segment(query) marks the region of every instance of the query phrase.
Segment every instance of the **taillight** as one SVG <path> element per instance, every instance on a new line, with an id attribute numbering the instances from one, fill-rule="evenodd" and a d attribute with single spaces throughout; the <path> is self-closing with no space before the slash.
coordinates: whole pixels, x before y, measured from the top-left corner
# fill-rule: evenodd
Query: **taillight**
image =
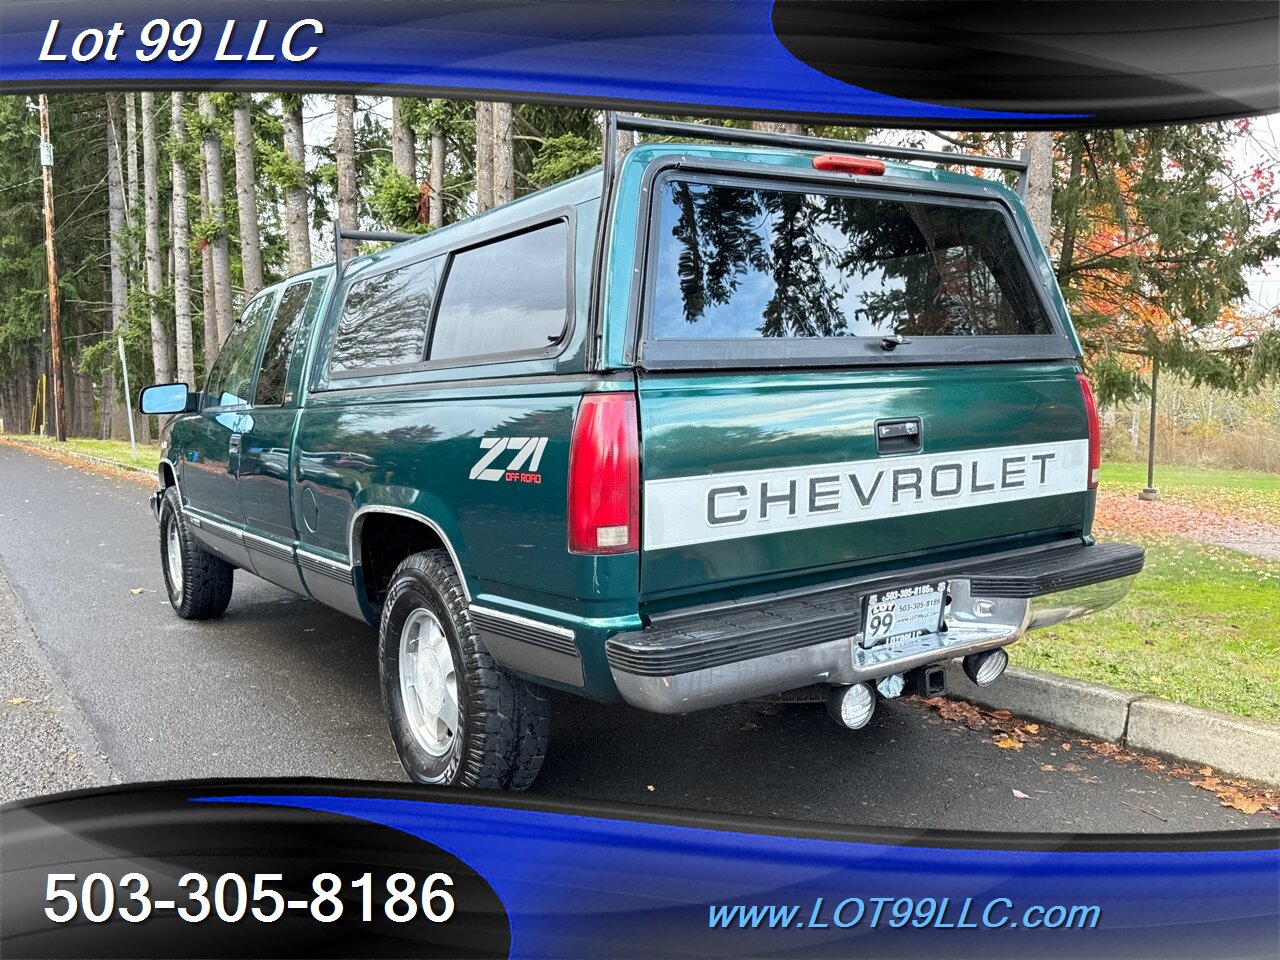
<path id="1" fill-rule="evenodd" d="M 1100 471 L 1100 424 L 1098 410 L 1091 386 L 1084 374 L 1077 374 L 1084 402 L 1089 435 L 1087 485 L 1090 490 L 1098 488 Z"/>
<path id="2" fill-rule="evenodd" d="M 884 175 L 886 168 L 884 162 L 876 159 L 834 154 L 824 154 L 814 158 L 812 162 L 813 167 L 818 170 L 867 175 Z"/>
<path id="3" fill-rule="evenodd" d="M 569 549 L 573 553 L 600 555 L 637 551 L 639 534 L 639 453 L 636 403 L 634 393 L 617 392 L 585 395 L 581 402 L 574 425 L 569 461 L 568 512 Z"/>

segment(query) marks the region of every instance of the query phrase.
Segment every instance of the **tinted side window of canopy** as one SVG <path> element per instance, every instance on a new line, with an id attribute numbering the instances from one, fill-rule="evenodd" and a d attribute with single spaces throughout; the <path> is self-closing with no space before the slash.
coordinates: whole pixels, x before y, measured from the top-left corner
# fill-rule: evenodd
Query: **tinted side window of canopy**
<path id="1" fill-rule="evenodd" d="M 568 318 L 568 225 L 561 221 L 456 253 L 448 271 L 428 358 L 434 361 L 515 353 L 543 353 L 563 337 Z"/>

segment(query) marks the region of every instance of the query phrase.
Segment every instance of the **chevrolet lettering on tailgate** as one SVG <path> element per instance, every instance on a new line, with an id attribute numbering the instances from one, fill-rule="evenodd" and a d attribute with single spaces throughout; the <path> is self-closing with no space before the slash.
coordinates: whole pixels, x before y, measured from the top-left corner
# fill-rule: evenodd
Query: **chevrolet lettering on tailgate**
<path id="1" fill-rule="evenodd" d="M 1053 444 L 996 448 L 891 461 L 857 461 L 752 473 L 740 473 L 651 481 L 646 484 L 645 548 L 658 549 L 713 539 L 723 539 L 877 519 L 903 513 L 917 514 L 1083 491 L 1087 488 L 1088 441 L 1080 440 Z"/>

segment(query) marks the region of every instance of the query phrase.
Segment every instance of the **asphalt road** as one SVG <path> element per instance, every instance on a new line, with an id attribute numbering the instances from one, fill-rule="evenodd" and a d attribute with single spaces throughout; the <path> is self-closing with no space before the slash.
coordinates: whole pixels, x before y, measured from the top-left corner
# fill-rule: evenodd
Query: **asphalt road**
<path id="1" fill-rule="evenodd" d="M 17 598 L 18 616 L 2 616 L 9 599 L 0 594 L 0 635 L 25 653 L 0 665 L 0 690 L 48 684 L 46 696 L 70 721 L 19 735 L 32 757 L 88 756 L 100 776 L 127 781 L 220 776 L 318 776 L 403 781 L 380 713 L 372 629 L 241 572 L 226 618 L 201 624 L 181 621 L 169 609 L 160 574 L 156 527 L 146 504 L 147 487 L 0 445 L 0 569 Z M 840 729 L 818 707 L 745 705 L 668 718 L 558 695 L 554 702 L 551 751 L 535 789 L 542 793 L 791 819 L 976 830 L 1107 832 L 1183 831 L 1276 826 L 1274 818 L 1242 815 L 1180 778 L 1102 757 L 1077 740 L 1050 730 L 1020 751 L 996 749 L 989 733 L 944 721 L 919 702 L 886 703 L 870 726 L 857 734 Z M 12 706 L 0 702 L 0 725 L 13 726 Z M 11 780 L 11 757 L 0 754 L 0 779 Z M 0 750 L 13 751 L 13 736 L 0 740 Z M 28 673 L 8 677 L 22 661 Z M 44 675 L 27 675 L 34 663 Z"/>

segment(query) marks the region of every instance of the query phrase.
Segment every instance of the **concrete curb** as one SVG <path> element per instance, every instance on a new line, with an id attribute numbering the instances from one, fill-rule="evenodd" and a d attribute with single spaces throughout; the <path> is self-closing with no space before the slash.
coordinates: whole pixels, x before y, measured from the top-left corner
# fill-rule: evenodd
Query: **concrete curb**
<path id="1" fill-rule="evenodd" d="M 1167 757 L 1192 766 L 1209 766 L 1222 773 L 1270 785 L 1280 785 L 1280 725 L 1257 722 L 1156 697 L 1122 691 L 1104 685 L 1084 682 L 1038 671 L 1011 666 L 995 684 L 985 688 L 973 684 L 955 662 L 947 666 L 948 694 L 988 709 L 1006 709 L 1018 716 Z"/>
<path id="2" fill-rule="evenodd" d="M 0 437 L 0 442 L 19 449 L 29 450 L 38 454 L 51 454 L 50 459 L 65 458 L 81 461 L 93 465 L 150 478 L 158 476 L 155 472 L 146 468 L 127 465 L 108 459 L 75 451 L 56 449 L 43 444 L 33 443 L 7 437 Z"/>

